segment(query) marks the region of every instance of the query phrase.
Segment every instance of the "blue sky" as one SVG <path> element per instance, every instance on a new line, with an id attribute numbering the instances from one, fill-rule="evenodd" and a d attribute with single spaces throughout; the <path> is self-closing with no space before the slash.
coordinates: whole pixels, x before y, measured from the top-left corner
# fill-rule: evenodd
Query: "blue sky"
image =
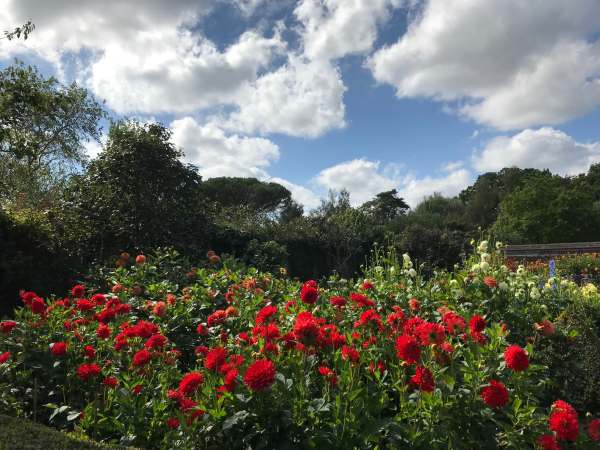
<path id="1" fill-rule="evenodd" d="M 600 160 L 600 46 L 599 1 L 591 0 L 327 0 L 131 0 L 127 2 L 4 0 L 6 6 L 0 14 L 0 29 L 10 29 L 32 18 L 37 28 L 27 41 L 1 41 L 0 66 L 7 66 L 15 56 L 66 82 L 76 80 L 105 103 L 113 116 L 161 121 L 173 129 L 173 141 L 184 149 L 187 161 L 197 165 L 203 176 L 251 176 L 284 183 L 309 210 L 331 190 L 349 189 L 353 204 L 363 203 L 381 191 L 394 188 L 413 205 L 434 192 L 455 196 L 481 173 L 509 166 L 546 168 L 563 175 L 575 175 Z M 87 149 L 93 157 L 101 148 L 92 142 Z"/>

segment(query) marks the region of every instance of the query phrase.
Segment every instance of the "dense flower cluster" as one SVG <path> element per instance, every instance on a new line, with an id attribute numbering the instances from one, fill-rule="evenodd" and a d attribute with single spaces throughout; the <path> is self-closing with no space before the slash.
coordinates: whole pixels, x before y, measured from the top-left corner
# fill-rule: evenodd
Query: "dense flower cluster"
<path id="1" fill-rule="evenodd" d="M 134 437 L 140 448 L 167 448 L 175 441 L 184 449 L 199 447 L 254 448 L 259 436 L 275 448 L 283 435 L 297 448 L 365 448 L 365 441 L 381 448 L 407 447 L 430 448 L 491 448 L 496 444 L 522 448 L 560 449 L 565 444 L 600 442 L 600 419 L 584 419 L 568 402 L 557 400 L 548 413 L 529 389 L 541 371 L 532 344 L 512 336 L 510 319 L 501 325 L 487 306 L 489 296 L 501 295 L 502 285 L 522 275 L 502 269 L 485 272 L 467 271 L 425 284 L 417 280 L 403 257 L 403 269 L 377 268 L 359 281 L 334 279 L 320 286 L 313 280 L 301 283 L 256 272 L 242 273 L 223 268 L 184 274 L 187 285 L 146 280 L 149 258 L 140 254 L 129 272 L 122 269 L 112 275 L 113 288 L 101 293 L 79 283 L 65 298 L 47 301 L 32 292 L 21 292 L 24 305 L 14 319 L 0 322 L 0 374 L 23 399 L 18 408 L 30 408 L 34 387 L 47 405 L 65 405 L 77 413 L 78 427 L 108 439 Z M 444 429 L 445 446 L 435 446 L 440 437 L 428 434 L 437 416 L 469 421 L 469 427 Z M 560 326 L 540 316 L 530 328 L 537 339 L 551 339 Z M 25 368 L 36 367 L 47 365 L 33 386 Z M 123 422 L 123 429 L 108 431 L 102 423 Z M 513 435 L 502 431 L 518 424 L 515 443 L 505 441 Z M 492 444 L 478 445 L 481 436 L 489 436 Z"/>

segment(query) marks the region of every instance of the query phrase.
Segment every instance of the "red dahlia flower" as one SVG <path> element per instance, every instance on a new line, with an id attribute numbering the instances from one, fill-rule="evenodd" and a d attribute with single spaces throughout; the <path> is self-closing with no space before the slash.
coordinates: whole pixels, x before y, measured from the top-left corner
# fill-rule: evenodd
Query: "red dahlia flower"
<path id="1" fill-rule="evenodd" d="M 191 372 L 183 376 L 179 384 L 179 391 L 184 395 L 189 395 L 196 391 L 199 386 L 203 383 L 204 377 L 201 373 L 197 372 Z"/>
<path id="2" fill-rule="evenodd" d="M 151 359 L 152 357 L 151 353 L 146 349 L 142 349 L 135 353 L 135 354 L 132 362 L 134 366 L 139 367 L 146 365 Z"/>
<path id="3" fill-rule="evenodd" d="M 484 318 L 478 315 L 473 315 L 469 323 L 469 327 L 471 331 L 471 333 L 480 333 L 484 330 L 486 326 L 486 322 Z"/>
<path id="4" fill-rule="evenodd" d="M 215 312 L 208 316 L 207 321 L 208 326 L 211 327 L 218 325 L 224 322 L 227 317 L 225 310 L 216 310 Z"/>
<path id="5" fill-rule="evenodd" d="M 416 364 L 419 359 L 421 354 L 421 350 L 416 340 L 413 336 L 405 335 L 400 335 L 396 340 L 396 348 L 397 356 L 404 361 L 409 364 Z"/>
<path id="6" fill-rule="evenodd" d="M 301 293 L 300 294 L 302 302 L 306 304 L 313 304 L 317 302 L 318 296 L 318 288 L 316 282 L 313 280 L 305 282 L 301 289 Z"/>
<path id="7" fill-rule="evenodd" d="M 52 355 L 56 357 L 60 357 L 65 355 L 67 352 L 67 344 L 64 342 L 56 342 L 51 345 L 51 349 L 50 350 Z"/>
<path id="8" fill-rule="evenodd" d="M 359 293 L 350 293 L 350 297 L 351 301 L 352 301 L 361 307 L 366 308 L 374 307 L 375 306 L 375 302 L 364 295 Z"/>
<path id="9" fill-rule="evenodd" d="M 144 346 L 149 349 L 160 349 L 164 347 L 168 340 L 164 335 L 158 334 L 153 334 L 144 344 Z"/>
<path id="10" fill-rule="evenodd" d="M 9 360 L 11 356 L 11 353 L 7 351 L 1 354 L 0 355 L 0 364 L 3 364 Z"/>
<path id="11" fill-rule="evenodd" d="M 85 353 L 87 358 L 92 359 L 95 357 L 96 353 L 96 351 L 93 346 L 89 345 L 85 345 L 87 346 L 84 346 L 84 353 Z"/>
<path id="12" fill-rule="evenodd" d="M 347 303 L 347 301 L 345 297 L 341 296 L 334 296 L 330 297 L 330 303 L 331 305 L 339 308 L 344 307 Z"/>
<path id="13" fill-rule="evenodd" d="M 221 367 L 226 363 L 227 354 L 227 350 L 223 348 L 215 348 L 210 350 L 209 350 L 205 357 L 204 363 L 204 367 L 212 371 L 216 372 L 220 371 Z"/>
<path id="14" fill-rule="evenodd" d="M 524 349 L 517 345 L 510 345 L 504 353 L 504 358 L 506 362 L 507 367 L 517 372 L 526 370 L 529 366 L 529 360 L 527 354 Z"/>
<path id="15" fill-rule="evenodd" d="M 79 298 L 76 302 L 76 306 L 78 310 L 83 311 L 88 311 L 93 309 L 95 305 L 89 300 Z"/>
<path id="16" fill-rule="evenodd" d="M 329 367 L 325 366 L 321 366 L 319 367 L 318 368 L 318 372 L 328 381 L 334 386 L 337 384 L 337 377 L 334 371 L 329 368 Z"/>
<path id="17" fill-rule="evenodd" d="M 266 322 L 267 322 L 277 314 L 277 307 L 272 305 L 269 305 L 264 307 L 257 313 L 256 318 L 256 325 L 259 326 Z"/>
<path id="18" fill-rule="evenodd" d="M 77 285 L 76 285 L 72 288 L 71 293 L 74 298 L 83 298 L 85 295 L 85 288 L 83 285 L 79 284 Z"/>
<path id="19" fill-rule="evenodd" d="M 427 368 L 423 366 L 417 366 L 415 375 L 411 377 L 410 383 L 417 387 L 422 391 L 427 392 L 434 392 L 435 384 L 431 371 Z"/>
<path id="20" fill-rule="evenodd" d="M 102 323 L 100 323 L 97 329 L 96 333 L 97 337 L 102 338 L 100 339 L 105 339 L 109 337 L 111 333 L 111 329 L 106 325 Z"/>
<path id="21" fill-rule="evenodd" d="M 167 419 L 166 423 L 169 428 L 174 429 L 178 428 L 180 425 L 180 421 L 176 418 L 172 417 Z"/>
<path id="22" fill-rule="evenodd" d="M 445 331 L 444 327 L 440 324 L 428 322 L 418 325 L 415 330 L 416 335 L 419 339 L 421 345 L 440 344 L 444 342 L 445 336 Z"/>
<path id="23" fill-rule="evenodd" d="M 555 411 L 550 415 L 549 422 L 549 429 L 555 432 L 558 438 L 558 439 L 568 441 L 576 441 L 579 433 L 579 424 L 576 416 L 570 413 L 562 411 Z"/>
<path id="24" fill-rule="evenodd" d="M 17 323 L 13 321 L 2 321 L 4 322 L 0 322 L 0 332 L 3 333 L 9 333 L 16 327 Z"/>
<path id="25" fill-rule="evenodd" d="M 316 343 L 319 333 L 320 328 L 315 317 L 309 312 L 300 312 L 296 318 L 293 330 L 294 335 L 297 341 L 306 345 L 310 345 Z"/>
<path id="26" fill-rule="evenodd" d="M 95 363 L 87 364 L 89 363 L 84 363 L 79 366 L 77 370 L 77 374 L 79 378 L 83 381 L 88 381 L 92 377 L 99 375 L 102 369 Z"/>
<path id="27" fill-rule="evenodd" d="M 483 400 L 489 407 L 494 408 L 502 408 L 508 403 L 509 399 L 509 394 L 504 384 L 500 382 L 495 380 L 491 380 L 489 384 L 483 388 L 480 394 Z"/>
<path id="28" fill-rule="evenodd" d="M 453 334 L 464 331 L 465 325 L 465 320 L 459 315 L 452 311 L 449 311 L 443 314 L 442 320 L 446 326 L 447 330 L 449 334 Z"/>
<path id="29" fill-rule="evenodd" d="M 486 276 L 484 279 L 484 284 L 490 288 L 495 288 L 499 285 L 498 284 L 495 278 L 490 276 Z"/>
<path id="30" fill-rule="evenodd" d="M 557 400 L 552 404 L 552 408 L 553 412 L 564 412 L 568 414 L 572 415 L 577 418 L 577 413 L 573 406 L 569 404 L 569 403 L 562 400 Z"/>
<path id="31" fill-rule="evenodd" d="M 357 363 L 360 359 L 360 355 L 358 351 L 354 348 L 346 345 L 343 345 L 341 355 L 343 360 L 348 360 L 352 362 L 353 363 Z"/>
<path id="32" fill-rule="evenodd" d="M 537 440 L 537 445 L 543 450 L 561 450 L 561 448 L 557 441 L 555 436 L 553 435 L 541 435 Z"/>
<path id="33" fill-rule="evenodd" d="M 257 360 L 248 367 L 244 376 L 244 382 L 252 391 L 261 391 L 271 386 L 275 379 L 276 370 L 274 364 L 269 360 Z"/>
<path id="34" fill-rule="evenodd" d="M 112 388 L 116 388 L 114 387 L 118 386 L 118 382 L 117 378 L 110 376 L 109 377 L 105 377 L 102 383 L 106 386 Z"/>
<path id="35" fill-rule="evenodd" d="M 588 433 L 591 439 L 594 441 L 600 442 L 600 418 L 596 418 L 591 421 L 588 427 Z"/>

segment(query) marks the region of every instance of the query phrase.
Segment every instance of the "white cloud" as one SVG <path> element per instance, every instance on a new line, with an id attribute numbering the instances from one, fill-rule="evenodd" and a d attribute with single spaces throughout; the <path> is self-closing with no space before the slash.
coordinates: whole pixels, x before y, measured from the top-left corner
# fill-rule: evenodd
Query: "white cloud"
<path id="1" fill-rule="evenodd" d="M 472 181 L 471 174 L 467 169 L 461 168 L 456 168 L 448 171 L 444 175 L 437 177 L 427 176 L 423 178 L 418 178 L 411 175 L 404 177 L 401 185 L 398 190 L 401 197 L 413 208 L 419 204 L 424 198 L 435 193 L 439 193 L 447 197 L 455 196 L 468 186 Z"/>
<path id="2" fill-rule="evenodd" d="M 274 182 L 282 185 L 288 189 L 291 193 L 294 200 L 304 206 L 306 212 L 319 206 L 320 204 L 320 198 L 311 190 L 303 186 L 296 184 L 284 179 L 276 177 L 268 178 L 266 181 Z"/>
<path id="3" fill-rule="evenodd" d="M 270 164 L 279 158 L 279 147 L 268 139 L 252 137 L 245 137 L 235 134 L 227 135 L 224 131 L 213 124 L 200 125 L 192 117 L 186 117 L 175 121 L 170 125 L 173 132 L 172 140 L 178 146 L 182 148 L 185 154 L 185 160 L 197 166 L 201 175 L 205 178 L 224 176 L 253 177 L 264 179 L 268 177 L 266 170 Z"/>
<path id="4" fill-rule="evenodd" d="M 523 128 L 531 125 L 559 123 L 589 111 L 600 103 L 600 46 L 592 40 L 600 30 L 600 3 L 596 0 L 539 0 L 533 1 L 511 0 L 429 0 L 424 6 L 421 14 L 412 21 L 407 31 L 395 44 L 378 50 L 367 63 L 378 82 L 393 84 L 399 97 L 428 97 L 443 101 L 460 101 L 463 105 L 458 107 L 460 113 L 481 123 L 501 129 Z"/>
<path id="5" fill-rule="evenodd" d="M 295 136 L 316 137 L 328 130 L 345 126 L 345 106 L 343 102 L 343 95 L 346 89 L 341 78 L 339 70 L 326 61 L 309 61 L 299 56 L 291 55 L 287 64 L 261 77 L 239 94 L 237 101 L 239 109 L 226 119 L 215 119 L 225 127 L 247 133 L 281 133 Z"/>
<path id="6" fill-rule="evenodd" d="M 458 163 L 450 163 L 443 167 L 444 174 L 438 177 L 427 176 L 423 178 L 418 178 L 411 174 L 401 176 L 397 167 L 393 165 L 387 165 L 382 168 L 380 162 L 367 160 L 363 158 L 349 161 L 328 168 L 320 172 L 315 179 L 316 184 L 324 188 L 339 191 L 345 188 L 349 192 L 352 205 L 356 206 L 372 199 L 380 192 L 396 189 L 401 197 L 413 208 L 427 196 L 437 193 L 447 196 L 454 196 L 471 183 L 471 173 Z"/>
<path id="7" fill-rule="evenodd" d="M 396 188 L 398 183 L 393 174 L 384 174 L 380 169 L 380 163 L 376 161 L 370 161 L 366 159 L 356 159 L 338 164 L 323 170 L 316 176 L 314 181 L 320 186 L 329 190 L 340 191 L 345 188 L 350 194 L 350 200 L 352 205 L 356 206 L 370 200 L 378 193 Z"/>
<path id="8" fill-rule="evenodd" d="M 301 34 L 304 47 L 304 54 L 311 59 L 332 59 L 339 58 L 352 53 L 361 53 L 370 51 L 377 37 L 377 25 L 389 18 L 390 6 L 399 4 L 399 0 L 300 0 L 294 12 L 295 16 L 302 24 Z"/>
<path id="9" fill-rule="evenodd" d="M 30 17 L 35 18 L 36 30 L 27 41 L 16 41 L 5 47 L 3 57 L 30 50 L 53 63 L 60 73 L 64 72 L 66 61 L 77 61 L 78 77 L 86 81 L 96 95 L 106 100 L 109 107 L 120 113 L 189 112 L 214 105 L 235 103 L 239 90 L 257 78 L 259 71 L 268 67 L 274 56 L 284 51 L 285 44 L 277 33 L 269 39 L 254 31 L 242 33 L 237 42 L 222 51 L 211 41 L 198 32 L 193 33 L 186 28 L 197 24 L 200 17 L 208 12 L 215 1 L 178 0 L 171 2 L 137 0 L 128 2 L 86 0 L 75 2 L 65 0 L 41 3 L 33 0 L 10 0 L 2 18 L 7 22 L 20 23 Z M 81 67 L 87 59 L 91 60 L 85 68 Z"/>
<path id="10" fill-rule="evenodd" d="M 600 142 L 590 143 L 578 143 L 570 136 L 559 130 L 548 127 L 538 129 L 527 129 L 513 136 L 502 136 L 491 139 L 483 149 L 473 154 L 472 161 L 474 168 L 481 172 L 490 171 L 496 171 L 506 167 L 516 166 L 522 168 L 548 169 L 552 172 L 563 175 L 573 175 L 587 171 L 591 165 L 600 161 Z"/>

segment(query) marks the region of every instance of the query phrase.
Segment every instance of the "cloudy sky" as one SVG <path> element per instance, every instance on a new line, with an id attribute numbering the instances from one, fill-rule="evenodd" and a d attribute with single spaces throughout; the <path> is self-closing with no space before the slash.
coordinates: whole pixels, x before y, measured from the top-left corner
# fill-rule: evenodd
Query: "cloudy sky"
<path id="1" fill-rule="evenodd" d="M 396 187 L 412 206 L 433 191 L 455 196 L 480 173 L 508 166 L 546 168 L 563 175 L 583 172 L 600 157 L 600 0 L 85 0 L 0 0 L 0 30 L 9 30 L 31 19 L 37 28 L 27 41 L 0 41 L 0 68 L 9 64 L 17 57 L 66 82 L 76 80 L 104 102 L 113 116 L 157 120 L 172 127 L 174 142 L 183 148 L 187 161 L 197 165 L 205 178 L 219 176 L 251 176 L 282 183 L 310 210 L 330 190 L 349 189 L 354 205 L 368 200 L 379 192 Z M 91 156 L 98 151 L 98 145 L 88 145 Z"/>

